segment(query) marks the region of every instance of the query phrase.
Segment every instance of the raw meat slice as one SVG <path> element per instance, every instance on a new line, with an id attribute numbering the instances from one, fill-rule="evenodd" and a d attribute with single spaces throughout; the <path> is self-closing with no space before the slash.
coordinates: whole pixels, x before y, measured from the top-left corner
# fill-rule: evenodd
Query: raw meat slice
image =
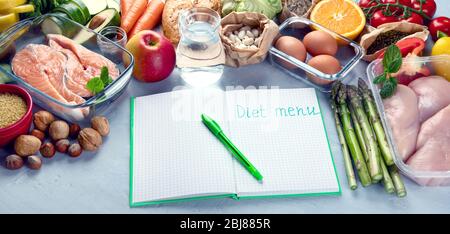
<path id="1" fill-rule="evenodd" d="M 44 70 L 45 66 L 41 66 L 41 54 L 38 54 L 37 50 L 47 53 L 51 48 L 44 45 L 40 45 L 30 44 L 16 54 L 13 59 L 11 64 L 14 74 L 19 77 L 32 86 L 44 93 L 63 103 L 69 103 L 55 88 L 51 83 L 48 76 Z"/>
<path id="2" fill-rule="evenodd" d="M 84 68 L 76 56 L 72 51 L 65 49 L 53 40 L 49 40 L 49 46 L 64 54 L 66 57 L 67 61 L 65 65 L 64 64 L 66 73 L 65 79 L 67 88 L 76 94 L 82 97 L 89 97 L 93 95 L 91 93 L 86 87 L 87 82 L 93 77 L 91 75 L 84 71 Z"/>
<path id="3" fill-rule="evenodd" d="M 407 163 L 412 169 L 420 171 L 450 171 L 450 105 L 449 105 L 443 109 L 423 123 L 418 136 L 417 145 L 417 152 L 408 159 Z"/>
<path id="4" fill-rule="evenodd" d="M 404 85 L 398 85 L 395 95 L 389 98 L 383 100 L 386 116 L 392 129 L 394 139 L 401 157 L 404 162 L 415 152 L 417 139 L 420 126 L 419 120 L 418 99 L 413 90 Z"/>
<path id="5" fill-rule="evenodd" d="M 65 70 L 65 66 L 67 59 L 64 55 L 56 50 L 44 45 L 36 45 L 31 49 L 34 54 L 38 55 L 39 61 L 35 66 L 39 66 L 39 67 L 46 75 L 51 84 L 61 96 L 63 96 L 67 103 L 80 104 L 85 102 L 85 100 L 79 96 L 67 89 L 64 83 Z"/>
<path id="6" fill-rule="evenodd" d="M 431 117 L 439 111 L 448 105 L 450 105 L 450 82 L 438 76 L 427 77 L 418 79 L 410 83 L 409 86 L 417 95 L 418 97 L 419 119 L 421 123 L 425 121 Z"/>
<path id="7" fill-rule="evenodd" d="M 45 45 L 40 45 L 30 44 L 16 54 L 12 62 L 12 66 L 13 72 L 27 83 L 63 103 L 74 105 L 85 103 L 84 99 L 67 89 L 64 82 L 66 57 L 60 52 Z M 80 116 L 86 115 L 90 112 L 87 108 L 82 110 L 73 110 L 71 115 Z M 53 103 L 46 103 L 53 109 L 63 113 L 68 111 Z"/>
<path id="8" fill-rule="evenodd" d="M 99 76 L 101 72 L 102 67 L 107 66 L 109 71 L 109 75 L 115 80 L 119 75 L 119 71 L 113 62 L 109 60 L 103 56 L 97 53 L 93 52 L 78 44 L 72 40 L 68 38 L 61 35 L 50 34 L 47 35 L 48 39 L 54 41 L 64 48 L 72 51 L 78 58 L 81 63 L 84 67 L 87 72 L 93 76 L 91 77 Z"/>

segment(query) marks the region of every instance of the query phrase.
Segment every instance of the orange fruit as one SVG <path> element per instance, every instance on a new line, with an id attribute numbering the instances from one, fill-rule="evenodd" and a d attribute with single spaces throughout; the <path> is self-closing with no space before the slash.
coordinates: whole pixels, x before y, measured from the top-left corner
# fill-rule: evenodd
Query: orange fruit
<path id="1" fill-rule="evenodd" d="M 365 15 L 361 9 L 357 4 L 350 0 L 322 0 L 314 7 L 309 18 L 313 21 L 339 34 L 352 40 L 358 37 L 365 27 L 366 21 Z"/>

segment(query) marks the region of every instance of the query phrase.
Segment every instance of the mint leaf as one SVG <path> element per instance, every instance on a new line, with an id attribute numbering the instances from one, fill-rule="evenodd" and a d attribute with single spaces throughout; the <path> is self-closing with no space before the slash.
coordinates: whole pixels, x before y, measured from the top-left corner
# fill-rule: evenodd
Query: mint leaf
<path id="1" fill-rule="evenodd" d="M 390 45 L 387 49 L 384 55 L 383 60 L 383 64 L 385 72 L 390 73 L 395 73 L 399 71 L 401 67 L 402 63 L 402 55 L 400 49 L 395 45 Z"/>
<path id="2" fill-rule="evenodd" d="M 107 67 L 105 65 L 103 68 L 102 66 L 100 78 L 104 85 L 104 87 L 106 87 L 111 83 L 113 82 L 112 78 L 109 76 L 109 72 Z"/>
<path id="3" fill-rule="evenodd" d="M 86 87 L 91 93 L 95 95 L 101 92 L 104 88 L 104 83 L 100 77 L 95 77 L 88 81 Z"/>
<path id="4" fill-rule="evenodd" d="M 386 73 L 383 73 L 383 74 L 376 77 L 373 81 L 374 84 L 380 84 L 385 82 L 386 80 Z"/>

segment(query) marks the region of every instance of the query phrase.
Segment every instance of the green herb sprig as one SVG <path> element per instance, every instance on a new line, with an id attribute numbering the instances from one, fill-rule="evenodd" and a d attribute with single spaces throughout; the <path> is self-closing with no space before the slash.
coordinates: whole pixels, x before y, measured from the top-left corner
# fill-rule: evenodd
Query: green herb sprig
<path id="1" fill-rule="evenodd" d="M 383 99 L 387 98 L 392 96 L 397 88 L 398 82 L 397 78 L 391 74 L 398 72 L 402 65 L 402 55 L 400 49 L 395 45 L 390 45 L 387 49 L 384 55 L 382 63 L 383 65 L 383 74 L 379 75 L 373 80 L 374 84 L 381 84 L 380 94 Z"/>
<path id="2" fill-rule="evenodd" d="M 95 77 L 88 81 L 86 88 L 94 95 L 95 95 L 103 91 L 107 86 L 113 82 L 113 79 L 109 76 L 109 72 L 107 67 L 102 67 L 100 77 Z"/>

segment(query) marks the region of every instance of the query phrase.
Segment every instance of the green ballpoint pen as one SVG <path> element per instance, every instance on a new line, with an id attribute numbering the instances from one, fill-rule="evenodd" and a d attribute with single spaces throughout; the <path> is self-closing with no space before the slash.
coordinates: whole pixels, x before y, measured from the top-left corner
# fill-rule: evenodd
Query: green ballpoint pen
<path id="1" fill-rule="evenodd" d="M 202 121 L 209 130 L 219 139 L 232 154 L 258 181 L 262 181 L 263 177 L 260 173 L 243 154 L 237 148 L 231 141 L 231 140 L 226 137 L 221 128 L 213 119 L 204 114 L 201 115 Z"/>

